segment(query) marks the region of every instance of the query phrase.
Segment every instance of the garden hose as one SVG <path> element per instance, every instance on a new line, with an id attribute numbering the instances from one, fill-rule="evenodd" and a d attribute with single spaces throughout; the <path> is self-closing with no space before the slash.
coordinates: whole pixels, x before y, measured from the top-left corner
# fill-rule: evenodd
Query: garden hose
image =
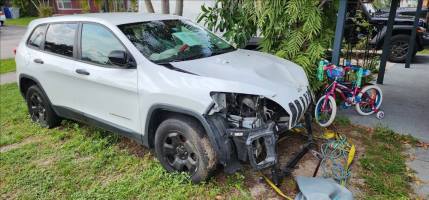
<path id="1" fill-rule="evenodd" d="M 322 172 L 324 177 L 331 177 L 333 178 L 342 185 L 345 186 L 347 180 L 351 175 L 350 166 L 353 161 L 355 154 L 356 150 L 355 145 L 350 142 L 346 137 L 342 135 L 334 134 L 328 131 L 324 132 L 324 138 L 333 139 L 321 145 L 321 151 L 320 149 L 321 159 L 321 166 Z M 331 163 L 330 167 L 330 171 L 327 171 L 328 163 Z"/>
<path id="2" fill-rule="evenodd" d="M 284 198 L 288 200 L 293 200 L 293 199 L 284 194 L 270 179 L 264 175 L 265 174 L 260 173 L 261 175 L 270 187 L 279 195 Z"/>

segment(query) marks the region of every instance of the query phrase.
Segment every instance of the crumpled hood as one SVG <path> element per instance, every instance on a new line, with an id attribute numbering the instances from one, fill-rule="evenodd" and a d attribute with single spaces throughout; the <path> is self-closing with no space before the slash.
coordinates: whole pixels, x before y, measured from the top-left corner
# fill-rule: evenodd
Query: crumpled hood
<path id="1" fill-rule="evenodd" d="M 175 67 L 201 76 L 236 82 L 244 83 L 266 89 L 278 93 L 282 91 L 286 92 L 291 90 L 299 93 L 308 86 L 308 81 L 304 71 L 301 67 L 289 61 L 281 59 L 269 54 L 253 51 L 239 49 L 232 52 L 205 58 L 179 62 L 170 63 Z"/>

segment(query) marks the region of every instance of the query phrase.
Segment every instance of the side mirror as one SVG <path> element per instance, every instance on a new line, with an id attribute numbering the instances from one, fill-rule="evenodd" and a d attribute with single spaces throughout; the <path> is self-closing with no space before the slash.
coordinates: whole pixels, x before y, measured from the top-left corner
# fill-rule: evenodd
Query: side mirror
<path id="1" fill-rule="evenodd" d="M 136 68 L 136 64 L 134 60 L 131 56 L 130 57 L 126 51 L 117 50 L 113 50 L 115 51 L 110 52 L 109 56 L 108 54 L 109 61 L 113 64 L 121 67 L 132 68 Z"/>

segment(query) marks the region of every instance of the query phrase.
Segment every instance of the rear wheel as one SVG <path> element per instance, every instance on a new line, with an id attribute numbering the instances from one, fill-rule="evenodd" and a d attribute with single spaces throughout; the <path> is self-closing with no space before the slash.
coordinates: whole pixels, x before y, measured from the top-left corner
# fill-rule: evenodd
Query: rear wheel
<path id="1" fill-rule="evenodd" d="M 53 110 L 49 102 L 47 97 L 46 97 L 38 86 L 34 85 L 29 87 L 26 93 L 26 100 L 29 113 L 32 120 L 32 121 L 37 123 L 41 125 L 42 127 L 51 128 L 58 126 L 60 124 L 61 120 L 56 114 Z"/>
<path id="2" fill-rule="evenodd" d="M 368 86 L 364 86 L 358 95 L 359 100 L 360 99 L 359 103 L 356 103 L 355 107 L 357 112 L 361 115 L 369 115 L 374 113 L 374 112 L 380 108 L 383 98 L 382 92 L 380 88 L 376 85 L 366 85 Z"/>
<path id="3" fill-rule="evenodd" d="M 217 163 L 214 151 L 206 135 L 204 130 L 198 122 L 191 118 L 183 116 L 175 116 L 163 121 L 159 126 L 156 132 L 155 139 L 155 153 L 162 166 L 169 172 L 175 171 L 186 172 L 191 176 L 191 180 L 196 183 L 206 180 L 209 177 L 210 173 L 215 167 Z"/>
<path id="4" fill-rule="evenodd" d="M 393 35 L 391 38 L 391 49 L 389 57 L 389 61 L 394 62 L 405 62 L 406 60 L 409 47 L 409 43 L 410 37 L 411 36 L 403 34 L 399 34 L 397 35 Z M 416 52 L 416 50 L 414 50 L 413 54 L 413 58 L 415 56 Z"/>

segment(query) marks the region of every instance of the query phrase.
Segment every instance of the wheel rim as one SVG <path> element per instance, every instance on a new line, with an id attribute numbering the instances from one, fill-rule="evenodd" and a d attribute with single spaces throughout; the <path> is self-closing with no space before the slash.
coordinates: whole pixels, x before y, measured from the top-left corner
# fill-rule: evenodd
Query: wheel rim
<path id="1" fill-rule="evenodd" d="M 170 132 L 164 140 L 162 149 L 163 151 L 163 157 L 172 168 L 178 171 L 181 171 L 191 173 L 195 172 L 197 168 L 198 159 L 193 149 L 190 141 L 182 133 L 174 132 Z"/>
<path id="2" fill-rule="evenodd" d="M 333 111 L 331 101 L 330 103 L 329 99 L 325 99 L 319 102 L 321 103 L 317 105 L 316 110 L 317 110 L 316 119 L 320 124 L 326 124 L 330 119 Z M 322 109 L 322 105 L 323 105 L 325 101 L 327 101 L 324 109 Z"/>
<path id="3" fill-rule="evenodd" d="M 373 107 L 378 108 L 378 107 L 380 103 L 380 94 L 378 90 L 374 89 L 369 89 L 362 94 L 361 102 L 359 104 L 361 111 L 365 113 L 370 113 L 374 111 L 373 108 Z"/>
<path id="4" fill-rule="evenodd" d="M 408 49 L 408 42 L 402 41 L 395 41 L 392 43 L 391 54 L 392 56 L 398 58 L 400 58 L 406 55 L 407 55 Z"/>
<path id="5" fill-rule="evenodd" d="M 30 97 L 29 102 L 29 106 L 31 117 L 31 119 L 35 122 L 37 122 L 43 125 L 45 125 L 47 121 L 46 109 L 43 100 L 39 94 L 35 93 L 33 93 Z"/>

